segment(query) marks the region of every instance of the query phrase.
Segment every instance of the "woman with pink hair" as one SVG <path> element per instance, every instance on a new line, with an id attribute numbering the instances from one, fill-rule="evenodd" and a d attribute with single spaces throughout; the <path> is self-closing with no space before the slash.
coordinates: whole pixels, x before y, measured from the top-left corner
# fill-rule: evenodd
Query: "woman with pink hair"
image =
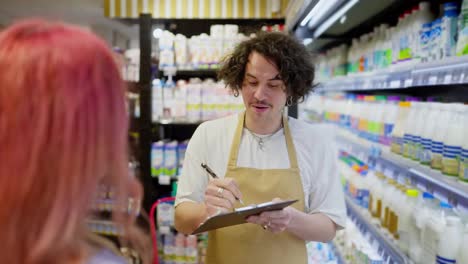
<path id="1" fill-rule="evenodd" d="M 124 85 L 111 51 L 104 42 L 88 31 L 74 26 L 37 20 L 30 20 L 14 24 L 0 33 L 0 242 L 0 258 L 2 263 L 40 264 L 67 263 L 125 263 L 123 259 L 102 243 L 96 243 L 97 239 L 92 239 L 85 224 L 101 183 L 113 188 L 116 197 L 113 218 L 124 233 L 123 239 L 138 249 L 146 263 L 150 263 L 149 239 L 135 225 L 135 216 L 124 210 L 130 201 L 140 201 L 143 189 L 128 172 L 127 141 L 127 117 L 125 109 Z"/>

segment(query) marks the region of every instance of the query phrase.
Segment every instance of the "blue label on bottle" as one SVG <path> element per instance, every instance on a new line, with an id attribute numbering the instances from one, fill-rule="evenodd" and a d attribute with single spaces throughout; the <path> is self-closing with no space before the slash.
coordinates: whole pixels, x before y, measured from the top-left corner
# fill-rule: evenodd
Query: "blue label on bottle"
<path id="1" fill-rule="evenodd" d="M 442 154 L 443 154 L 443 150 L 444 146 L 442 142 L 432 141 L 431 146 L 431 150 L 433 153 Z"/>
<path id="2" fill-rule="evenodd" d="M 436 262 L 442 264 L 452 264 L 456 263 L 456 260 L 454 259 L 450 259 L 442 257 L 438 255 L 436 257 Z"/>

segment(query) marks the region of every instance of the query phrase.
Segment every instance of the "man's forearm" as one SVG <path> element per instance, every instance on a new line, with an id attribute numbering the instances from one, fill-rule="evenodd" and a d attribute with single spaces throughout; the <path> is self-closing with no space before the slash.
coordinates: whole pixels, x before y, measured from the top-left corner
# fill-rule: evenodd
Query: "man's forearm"
<path id="1" fill-rule="evenodd" d="M 207 211 L 205 206 L 203 203 L 187 202 L 183 202 L 176 206 L 175 213 L 175 228 L 180 232 L 186 234 L 191 234 L 207 217 Z"/>
<path id="2" fill-rule="evenodd" d="M 334 222 L 327 216 L 321 213 L 311 214 L 304 213 L 294 209 L 294 213 L 288 228 L 287 226 L 287 231 L 293 234 L 299 238 L 306 241 L 312 241 L 327 242 L 331 240 L 335 237 L 336 231 L 336 226 Z"/>

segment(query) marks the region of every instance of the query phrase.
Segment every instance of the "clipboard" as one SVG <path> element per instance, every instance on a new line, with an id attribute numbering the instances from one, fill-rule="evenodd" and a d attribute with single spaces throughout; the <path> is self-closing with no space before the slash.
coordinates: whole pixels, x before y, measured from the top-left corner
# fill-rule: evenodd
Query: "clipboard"
<path id="1" fill-rule="evenodd" d="M 250 216 L 262 213 L 262 212 L 280 210 L 298 201 L 299 200 L 285 200 L 287 201 L 275 202 L 268 202 L 260 204 L 252 205 L 235 209 L 233 212 L 217 215 L 209 218 L 196 229 L 192 234 L 196 234 L 208 231 L 225 227 L 237 225 L 247 223 L 245 219 Z"/>

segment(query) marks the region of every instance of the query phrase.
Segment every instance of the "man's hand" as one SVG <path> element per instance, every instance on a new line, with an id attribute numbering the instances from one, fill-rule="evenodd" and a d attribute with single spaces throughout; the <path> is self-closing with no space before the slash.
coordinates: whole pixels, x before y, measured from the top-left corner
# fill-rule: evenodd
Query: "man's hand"
<path id="1" fill-rule="evenodd" d="M 234 179 L 230 178 L 225 178 L 223 179 L 214 179 L 209 182 L 205 191 L 205 198 L 204 202 L 207 209 L 207 213 L 208 217 L 222 213 L 230 212 L 234 209 L 236 201 L 236 197 L 241 199 L 242 195 L 237 184 Z"/>
<path id="2" fill-rule="evenodd" d="M 247 222 L 257 224 L 261 226 L 265 229 L 275 234 L 283 232 L 287 229 L 296 210 L 295 208 L 289 206 L 281 210 L 277 210 L 273 211 L 263 212 L 259 215 L 251 216 L 246 219 Z M 282 200 L 278 198 L 274 198 L 272 202 L 281 202 Z"/>

